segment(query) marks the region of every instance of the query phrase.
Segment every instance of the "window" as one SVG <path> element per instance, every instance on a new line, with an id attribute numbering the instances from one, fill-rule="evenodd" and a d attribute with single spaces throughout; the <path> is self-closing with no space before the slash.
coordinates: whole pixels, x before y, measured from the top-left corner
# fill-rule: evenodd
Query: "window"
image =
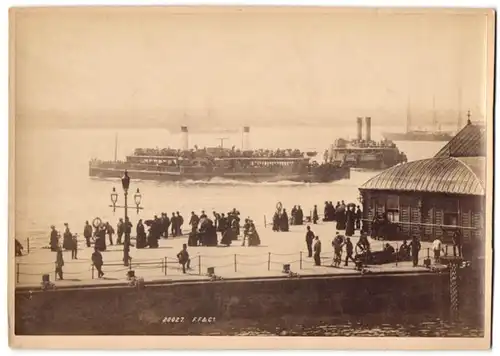
<path id="1" fill-rule="evenodd" d="M 443 200 L 443 224 L 445 225 L 458 226 L 459 224 L 459 208 L 458 199 L 447 199 Z"/>
<path id="2" fill-rule="evenodd" d="M 387 217 L 390 223 L 396 223 L 400 221 L 399 218 L 399 211 L 392 210 L 387 212 Z"/>
<path id="3" fill-rule="evenodd" d="M 399 196 L 397 195 L 389 195 L 387 196 L 386 205 L 386 212 L 388 220 L 392 223 L 400 222 L 399 217 Z"/>

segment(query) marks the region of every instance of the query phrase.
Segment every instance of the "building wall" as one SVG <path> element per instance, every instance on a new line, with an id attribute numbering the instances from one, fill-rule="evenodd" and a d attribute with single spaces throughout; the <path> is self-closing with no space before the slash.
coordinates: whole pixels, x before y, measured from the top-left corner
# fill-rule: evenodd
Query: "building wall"
<path id="1" fill-rule="evenodd" d="M 464 237 L 464 243 L 470 244 L 476 242 L 484 241 L 484 212 L 485 202 L 484 197 L 464 195 L 453 195 L 430 193 L 369 190 L 360 190 L 363 198 L 363 211 L 367 229 L 371 233 L 371 222 L 376 213 L 387 213 L 392 216 L 397 215 L 394 221 L 399 221 L 399 234 L 398 238 L 402 239 L 414 236 L 420 237 L 424 241 L 431 241 L 438 237 L 442 238 L 444 242 L 451 242 L 452 232 L 443 232 L 439 225 L 448 225 L 463 226 L 462 232 Z M 434 226 L 424 226 L 417 224 L 433 224 Z M 390 210 L 396 205 L 396 209 Z M 475 230 L 467 229 L 469 227 Z"/>

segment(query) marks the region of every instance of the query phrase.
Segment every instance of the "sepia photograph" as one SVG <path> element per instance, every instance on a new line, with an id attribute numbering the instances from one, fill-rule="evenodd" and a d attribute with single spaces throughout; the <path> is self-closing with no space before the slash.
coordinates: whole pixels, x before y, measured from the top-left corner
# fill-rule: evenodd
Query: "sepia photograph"
<path id="1" fill-rule="evenodd" d="M 10 346 L 16 348 L 188 348 L 457 349 L 490 349 L 491 338 L 493 242 L 493 139 L 495 11 L 490 9 L 180 6 L 85 6 L 61 7 L 11 7 L 9 15 L 9 296 Z"/>

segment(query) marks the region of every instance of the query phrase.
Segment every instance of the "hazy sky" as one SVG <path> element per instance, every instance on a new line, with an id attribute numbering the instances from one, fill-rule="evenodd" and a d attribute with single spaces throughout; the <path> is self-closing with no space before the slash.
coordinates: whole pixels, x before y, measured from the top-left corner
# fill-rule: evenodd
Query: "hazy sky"
<path id="1" fill-rule="evenodd" d="M 459 87 L 462 91 L 462 110 L 477 112 L 484 103 L 486 40 L 486 16 L 478 13 L 459 14 L 397 14 L 378 11 L 348 12 L 306 12 L 254 10 L 194 13 L 157 8 L 127 9 L 88 9 L 26 10 L 16 13 L 15 21 L 16 110 L 19 118 L 26 120 L 46 120 L 56 117 L 77 121 L 99 118 L 103 120 L 179 120 L 186 114 L 188 123 L 210 116 L 211 122 L 240 124 L 272 120 L 277 123 L 305 119 L 325 121 L 355 113 L 376 115 L 379 110 L 404 115 L 410 97 L 412 110 L 432 110 L 433 95 L 438 110 L 458 110 Z"/>

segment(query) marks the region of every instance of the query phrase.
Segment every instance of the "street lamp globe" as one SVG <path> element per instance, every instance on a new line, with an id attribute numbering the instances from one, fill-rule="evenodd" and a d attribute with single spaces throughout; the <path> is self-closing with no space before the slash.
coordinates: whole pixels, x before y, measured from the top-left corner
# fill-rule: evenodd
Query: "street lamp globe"
<path id="1" fill-rule="evenodd" d="M 134 196 L 135 203 L 138 207 L 139 206 L 141 202 L 142 196 L 139 190 L 139 188 L 137 188 L 137 191 L 135 195 Z"/>
<path id="2" fill-rule="evenodd" d="M 112 192 L 110 196 L 111 196 L 111 200 L 114 206 L 116 204 L 118 197 L 118 193 L 117 195 L 116 190 L 113 186 Z"/>
<path id="3" fill-rule="evenodd" d="M 124 175 L 121 180 L 122 182 L 122 186 L 125 191 L 127 191 L 129 189 L 130 181 L 130 176 L 129 178 L 127 170 L 125 170 Z"/>

